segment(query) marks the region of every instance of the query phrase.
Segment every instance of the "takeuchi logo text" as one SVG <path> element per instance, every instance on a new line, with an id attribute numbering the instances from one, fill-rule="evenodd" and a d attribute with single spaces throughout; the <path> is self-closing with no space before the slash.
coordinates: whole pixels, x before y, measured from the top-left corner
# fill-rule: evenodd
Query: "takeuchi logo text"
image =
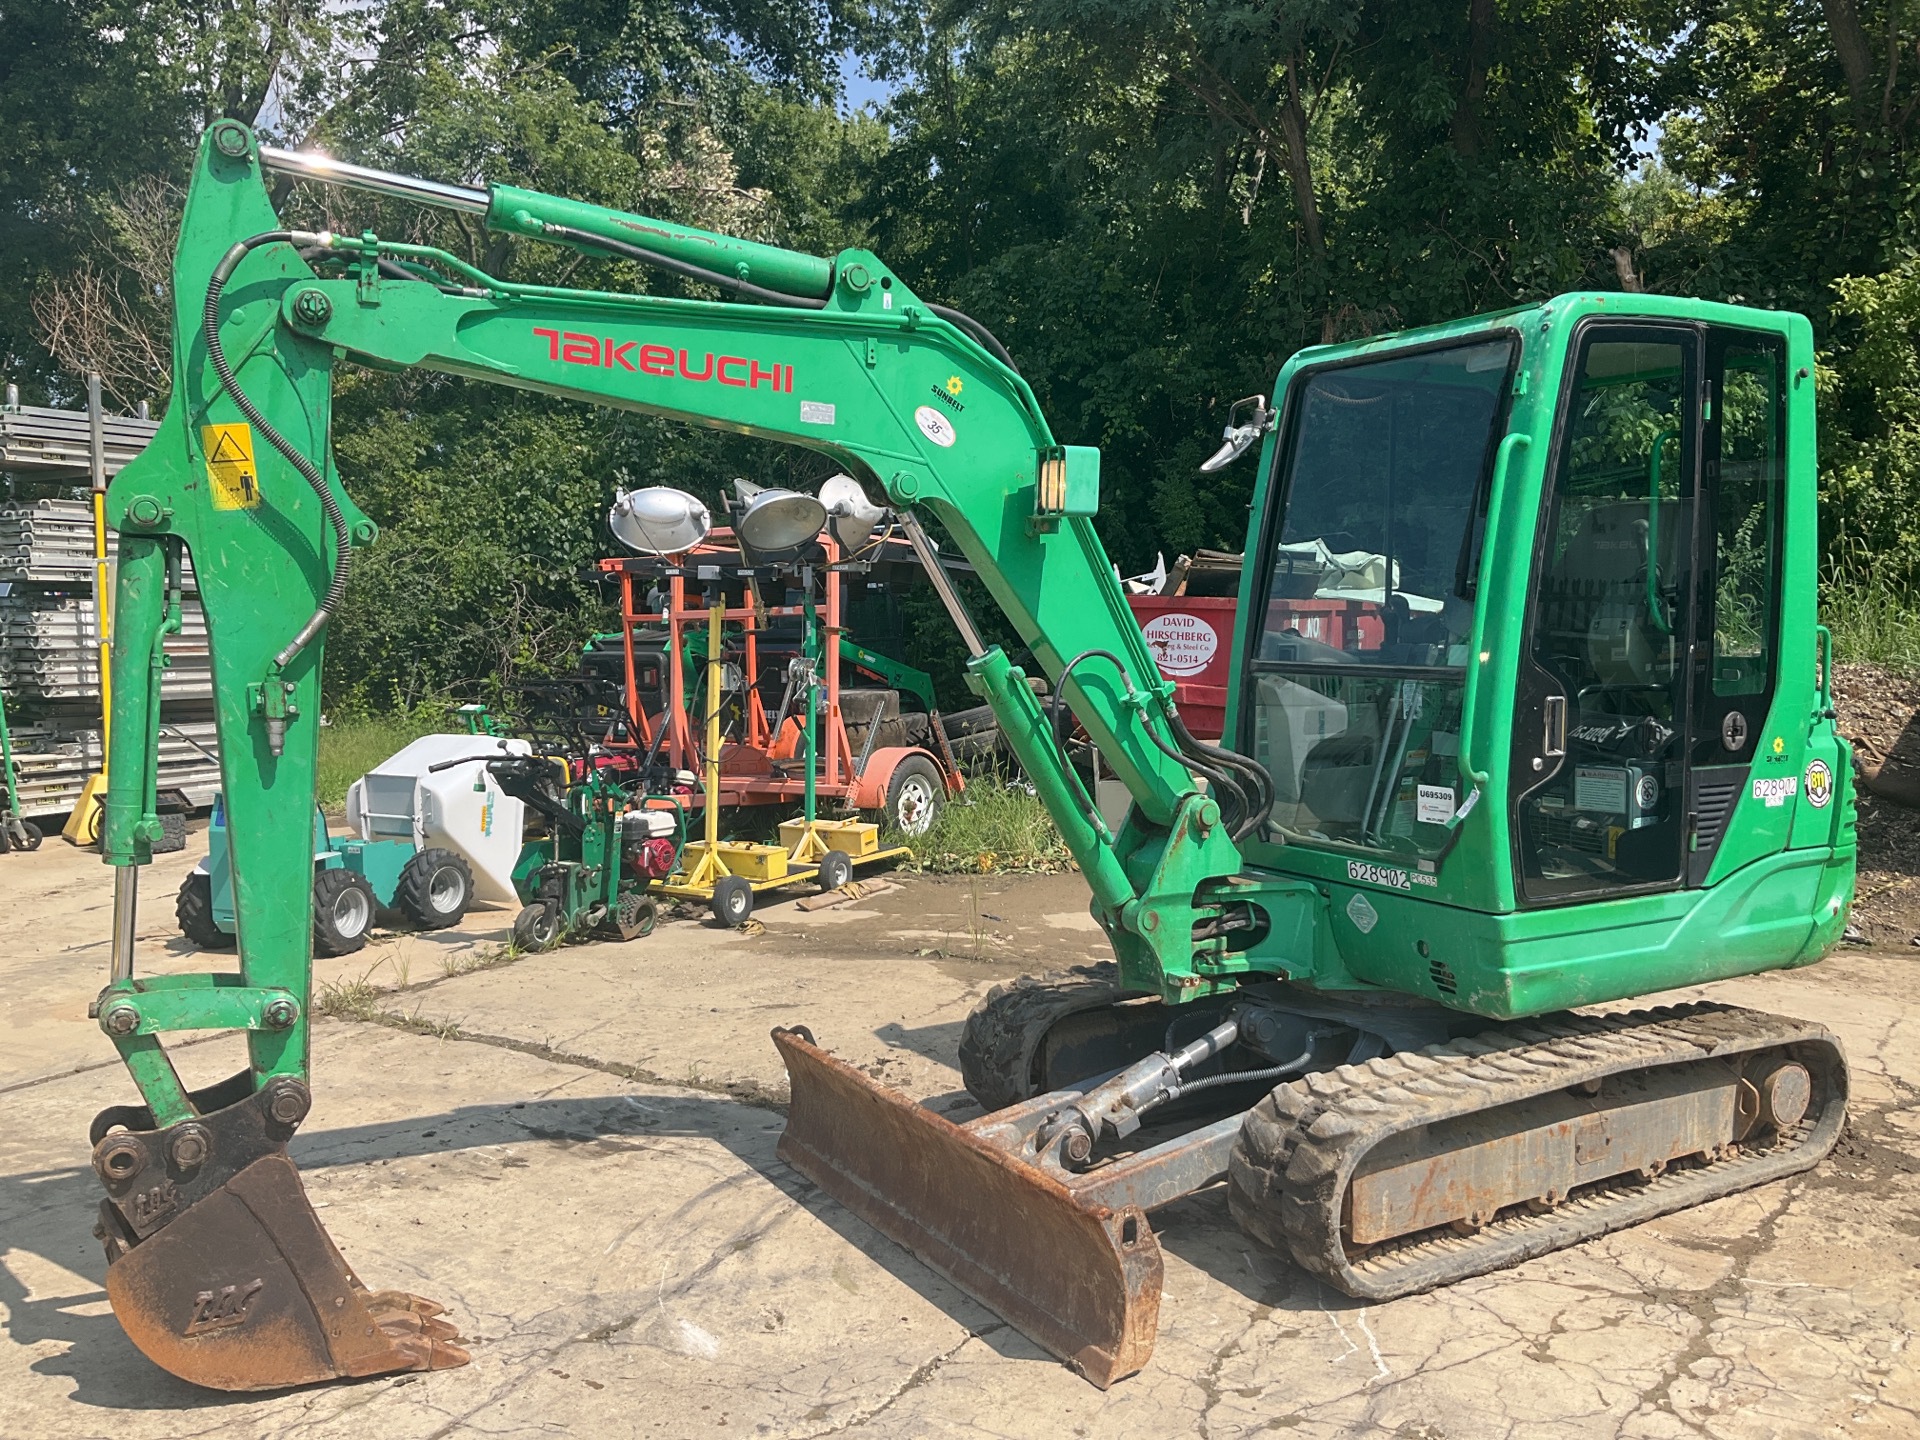
<path id="1" fill-rule="evenodd" d="M 714 382 L 740 388 L 759 388 L 764 384 L 777 393 L 791 393 L 794 385 L 794 366 L 775 362 L 765 366 L 757 359 L 704 352 L 697 356 L 688 350 L 609 337 L 534 327 L 533 334 L 546 340 L 549 360 L 565 363 L 702 382 Z"/>

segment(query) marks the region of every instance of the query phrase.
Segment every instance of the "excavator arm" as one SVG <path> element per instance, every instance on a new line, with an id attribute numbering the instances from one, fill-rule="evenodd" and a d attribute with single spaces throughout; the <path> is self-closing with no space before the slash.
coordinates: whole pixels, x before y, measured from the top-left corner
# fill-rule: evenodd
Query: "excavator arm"
<path id="1" fill-rule="evenodd" d="M 127 1331 L 162 1365 L 202 1384 L 243 1389 L 463 1361 L 430 1301 L 360 1287 L 315 1220 L 283 1147 L 310 1105 L 312 816 L 325 630 L 374 526 L 343 489 L 330 457 L 334 365 L 429 369 L 799 445 L 823 453 L 885 491 L 974 652 L 968 669 L 1085 873 L 1129 987 L 1180 1002 L 1236 983 L 1221 912 L 1242 857 L 1234 839 L 1261 822 L 1265 778 L 1241 759 L 1193 740 L 1180 720 L 1096 534 L 1099 452 L 1057 443 L 1032 393 L 994 337 L 966 317 L 923 300 L 871 253 L 848 250 L 828 261 L 508 187 L 451 187 L 264 149 L 243 125 L 220 121 L 202 140 L 175 259 L 174 389 L 157 439 L 114 481 L 107 504 L 119 542 L 111 755 L 102 852 L 116 872 L 113 969 L 94 1011 L 138 1084 L 144 1105 L 105 1111 L 93 1127 L 111 1297 Z M 158 836 L 155 767 L 160 681 L 190 572 L 210 635 L 238 935 L 238 972 L 150 977 L 136 972 L 137 875 Z M 721 302 L 507 283 L 435 248 L 287 228 L 269 199 L 274 171 L 454 208 L 500 230 L 598 254 L 634 257 L 722 288 Z M 930 516 L 953 539 L 1135 802 L 1117 835 L 1103 823 L 1059 748 L 1059 725 L 1001 649 L 983 645 L 917 518 Z M 187 1092 L 161 1037 L 195 1028 L 245 1031 L 249 1068 L 211 1091 Z"/>

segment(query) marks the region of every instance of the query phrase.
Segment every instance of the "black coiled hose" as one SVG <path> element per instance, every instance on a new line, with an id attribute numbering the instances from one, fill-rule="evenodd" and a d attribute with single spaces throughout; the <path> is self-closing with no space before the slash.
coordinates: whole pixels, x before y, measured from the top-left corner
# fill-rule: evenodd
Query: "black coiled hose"
<path id="1" fill-rule="evenodd" d="M 226 393 L 249 422 L 305 478 L 318 497 L 336 538 L 336 555 L 331 580 L 320 605 L 289 643 L 274 658 L 275 667 L 283 671 L 326 625 L 343 599 L 350 567 L 351 539 L 346 519 L 325 478 L 324 472 L 282 436 L 242 389 L 224 353 L 219 334 L 219 304 L 223 288 L 242 259 L 255 248 L 269 243 L 294 241 L 294 231 L 264 232 L 235 243 L 224 255 L 210 278 L 203 314 L 203 328 L 210 361 Z"/>
<path id="2" fill-rule="evenodd" d="M 1143 715 L 1141 723 L 1149 742 L 1170 758 L 1205 777 L 1220 803 L 1230 836 L 1237 843 L 1247 835 L 1265 827 L 1274 799 L 1271 779 L 1264 767 L 1237 753 L 1194 738 L 1171 701 L 1164 706 L 1173 745 L 1161 739 Z M 1124 663 L 1110 651 L 1091 648 L 1075 656 L 1062 670 L 1048 704 L 1049 727 L 1058 742 L 1059 713 L 1067 680 L 1077 666 L 1091 658 L 1103 658 L 1113 665 L 1132 694 L 1132 685 Z"/>

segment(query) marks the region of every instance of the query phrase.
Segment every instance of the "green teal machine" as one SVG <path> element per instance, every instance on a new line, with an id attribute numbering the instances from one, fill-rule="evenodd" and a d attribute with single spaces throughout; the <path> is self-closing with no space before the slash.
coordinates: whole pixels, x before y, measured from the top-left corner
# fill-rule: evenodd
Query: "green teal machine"
<path id="1" fill-rule="evenodd" d="M 108 510 L 120 537 L 106 861 L 115 871 L 113 969 L 95 1011 L 144 1097 L 93 1124 L 109 1297 L 125 1330 L 154 1361 L 199 1384 L 236 1390 L 463 1363 L 454 1327 L 431 1300 L 363 1286 L 330 1244 L 284 1151 L 310 1106 L 310 836 L 322 645 L 371 523 L 338 483 L 327 441 L 336 366 L 420 367 L 786 442 L 820 452 L 896 511 L 973 653 L 968 672 L 1071 847 L 1115 956 L 1109 972 L 1006 986 L 970 1017 L 959 1058 L 984 1117 L 953 1125 L 845 1066 L 800 1025 L 774 1033 L 793 1086 L 782 1157 L 1102 1386 L 1148 1362 L 1161 1284 L 1153 1210 L 1224 1178 L 1237 1224 L 1353 1296 L 1391 1297 L 1483 1272 L 1812 1166 L 1844 1123 L 1847 1068 L 1821 1027 L 1711 1003 L 1597 1015 L 1576 1008 L 1816 961 L 1841 934 L 1855 873 L 1849 753 L 1833 728 L 1828 640 L 1816 621 L 1814 352 L 1802 317 L 1663 296 L 1588 294 L 1295 355 L 1265 397 L 1237 405 L 1213 468 L 1246 453 L 1257 467 L 1223 744 L 1198 742 L 1181 720 L 1098 540 L 1099 452 L 1059 442 L 1005 348 L 973 319 L 926 299 L 870 252 L 815 258 L 513 188 L 447 186 L 263 148 L 242 125 L 218 122 L 201 145 L 176 258 L 174 388 L 159 436 L 112 484 Z M 178 624 L 181 562 L 191 552 L 210 631 L 238 925 L 237 969 L 148 975 L 135 964 L 136 879 L 158 832 L 153 776 L 161 637 Z M 510 284 L 432 247 L 290 227 L 269 201 L 274 174 L 411 198 L 514 237 L 649 263 L 720 291 L 710 300 Z M 1051 715 L 1006 653 L 985 644 L 933 553 L 924 525 L 939 525 L 1052 683 Z M 250 1063 L 222 1085 L 188 1093 L 166 1056 L 169 1032 L 243 1030 Z M 1103 821 L 1058 748 L 1068 708 L 1133 800 L 1117 828 Z"/>
<path id="2" fill-rule="evenodd" d="M 421 930 L 442 929 L 458 923 L 475 894 L 471 869 L 461 857 L 439 846 L 422 849 L 408 841 L 330 835 L 324 812 L 316 806 L 313 818 L 313 944 L 315 953 L 337 958 L 363 949 L 380 906 L 396 907 Z M 232 864 L 223 797 L 216 793 L 207 833 L 208 855 L 182 880 L 174 910 L 181 933 L 203 949 L 227 949 L 235 945 L 236 917 L 232 881 Z"/>

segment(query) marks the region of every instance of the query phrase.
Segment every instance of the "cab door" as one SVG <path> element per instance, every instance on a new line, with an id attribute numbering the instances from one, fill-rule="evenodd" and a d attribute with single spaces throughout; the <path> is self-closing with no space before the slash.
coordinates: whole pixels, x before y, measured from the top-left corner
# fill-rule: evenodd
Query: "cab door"
<path id="1" fill-rule="evenodd" d="M 1608 323 L 1583 328 L 1576 342 L 1543 509 L 1521 671 L 1513 755 L 1516 867 L 1523 904 L 1543 904 L 1704 884 L 1748 777 L 1777 687 L 1780 565 L 1786 456 L 1785 347 L 1780 336 L 1717 328 Z"/>
<path id="2" fill-rule="evenodd" d="M 1640 322 L 1590 324 L 1577 332 L 1543 504 L 1516 703 L 1512 776 L 1516 873 L 1522 903 L 1536 905 L 1672 888 L 1686 879 L 1692 655 L 1701 590 L 1696 578 L 1696 538 L 1703 409 L 1703 341 L 1697 328 Z"/>
<path id="3" fill-rule="evenodd" d="M 1705 883 L 1734 808 L 1748 783 L 1757 750 L 1772 732 L 1766 726 L 1777 686 L 1780 574 L 1786 457 L 1786 350 L 1782 337 L 1734 330 L 1709 330 L 1705 336 L 1706 385 L 1700 501 L 1699 638 L 1695 648 L 1694 733 L 1689 766 L 1687 879 L 1692 886 Z"/>

